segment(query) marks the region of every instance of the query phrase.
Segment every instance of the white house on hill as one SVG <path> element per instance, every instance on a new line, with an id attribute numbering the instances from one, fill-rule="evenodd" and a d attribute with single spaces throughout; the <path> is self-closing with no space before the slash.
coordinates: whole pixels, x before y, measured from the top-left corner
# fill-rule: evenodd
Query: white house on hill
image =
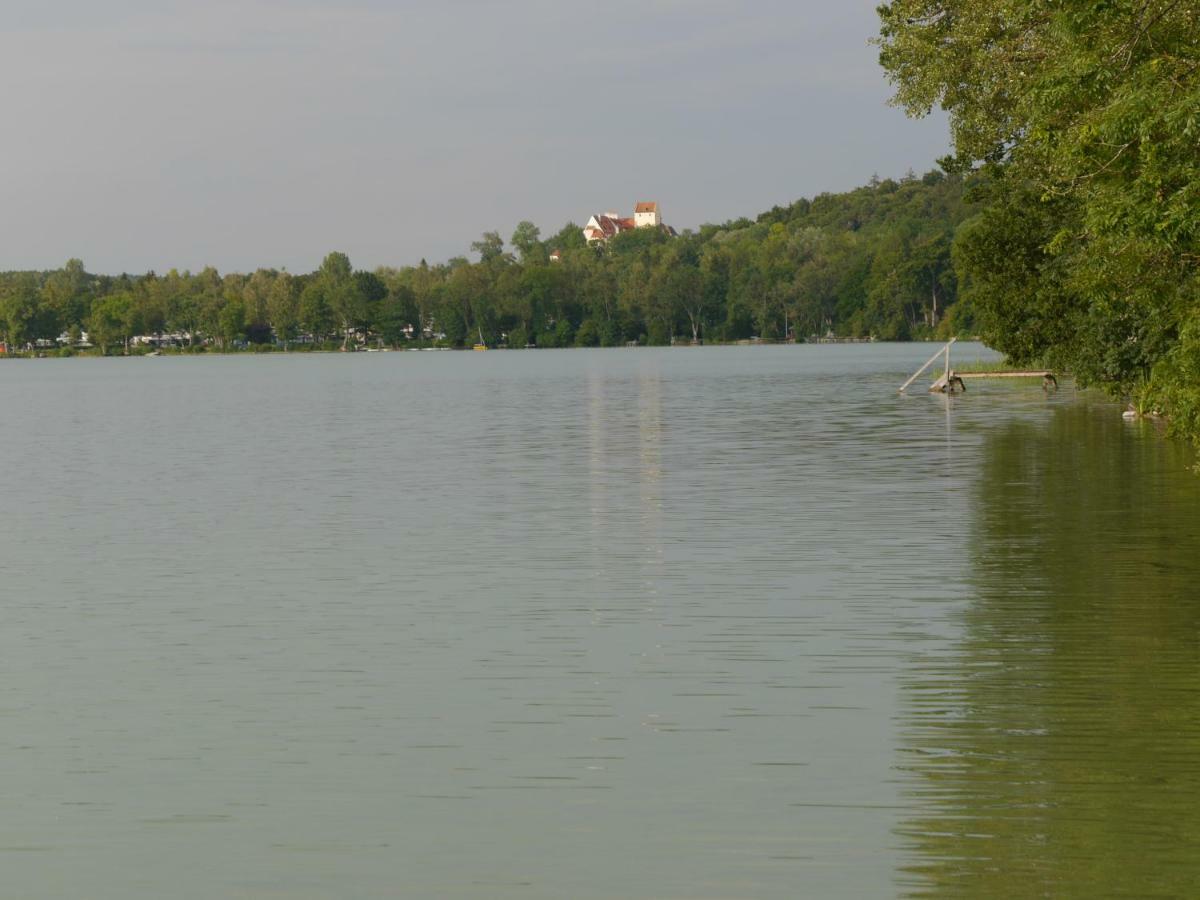
<path id="1" fill-rule="evenodd" d="M 634 219 L 635 227 L 657 227 L 661 225 L 661 219 L 658 202 L 654 201 L 648 202 L 639 202 L 635 204 Z"/>
<path id="2" fill-rule="evenodd" d="M 583 229 L 585 240 L 589 243 L 598 242 L 605 242 L 612 237 L 624 231 L 632 230 L 635 226 L 633 218 L 621 218 L 616 212 L 608 212 L 600 214 L 592 215 Z"/>
<path id="3" fill-rule="evenodd" d="M 590 244 L 598 242 L 606 242 L 617 234 L 637 228 L 654 227 L 662 229 L 672 235 L 676 234 L 673 228 L 663 225 L 658 203 L 654 201 L 636 202 L 633 217 L 621 217 L 615 212 L 592 215 L 582 230 L 586 241 Z"/>

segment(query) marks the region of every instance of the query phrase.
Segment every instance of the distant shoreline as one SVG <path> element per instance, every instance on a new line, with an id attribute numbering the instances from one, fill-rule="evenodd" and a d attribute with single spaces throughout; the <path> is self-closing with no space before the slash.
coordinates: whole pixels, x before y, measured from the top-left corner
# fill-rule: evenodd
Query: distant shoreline
<path id="1" fill-rule="evenodd" d="M 919 339 L 900 341 L 878 340 L 874 338 L 825 338 L 805 341 L 751 340 L 698 342 L 680 341 L 673 344 L 652 344 L 631 342 L 622 346 L 604 347 L 553 347 L 541 348 L 534 346 L 515 348 L 503 346 L 481 348 L 468 346 L 366 347 L 343 349 L 339 346 L 331 347 L 292 346 L 286 349 L 280 346 L 266 345 L 257 347 L 223 348 L 208 346 L 193 348 L 134 348 L 129 352 L 102 353 L 95 349 L 47 348 L 0 353 L 0 359 L 124 359 L 148 357 L 259 356 L 354 355 L 368 353 L 454 352 L 503 351 L 557 350 L 561 351 L 590 350 L 696 349 L 706 347 L 762 347 L 941 343 L 934 339 Z M 962 342 L 978 341 L 976 337 L 964 336 Z"/>

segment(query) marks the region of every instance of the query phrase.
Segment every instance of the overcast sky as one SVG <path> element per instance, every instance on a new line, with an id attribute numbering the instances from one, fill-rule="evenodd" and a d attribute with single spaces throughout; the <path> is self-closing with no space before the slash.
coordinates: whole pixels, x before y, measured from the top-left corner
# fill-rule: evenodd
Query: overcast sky
<path id="1" fill-rule="evenodd" d="M 943 117 L 913 122 L 887 104 L 889 90 L 867 40 L 876 32 L 875 0 L 599 0 L 82 0 L 5 0 L 0 33 L 0 95 L 6 127 L 0 145 L 0 269 L 57 267 L 70 257 L 81 257 L 92 272 L 217 268 L 241 272 L 262 266 L 309 272 L 330 249 L 345 250 L 359 269 L 459 256 L 484 230 L 498 230 L 507 239 L 518 220 L 531 219 L 547 234 L 609 208 L 629 214 L 636 200 L 659 200 L 665 221 L 681 229 L 756 213 L 803 196 L 930 168 L 949 145 Z"/>

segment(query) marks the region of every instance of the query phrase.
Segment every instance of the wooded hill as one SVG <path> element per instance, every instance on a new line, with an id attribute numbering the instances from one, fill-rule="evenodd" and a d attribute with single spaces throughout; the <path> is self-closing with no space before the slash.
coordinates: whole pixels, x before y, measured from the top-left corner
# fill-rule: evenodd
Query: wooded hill
<path id="1" fill-rule="evenodd" d="M 486 233 L 470 247 L 475 260 L 459 257 L 440 264 L 355 271 L 344 253 L 330 253 L 315 272 L 299 275 L 268 269 L 242 274 L 215 271 L 93 275 L 76 259 L 56 271 L 0 273 L 0 325 L 11 349 L 65 340 L 72 346 L 84 330 L 100 352 L 122 352 L 131 336 L 163 333 L 189 336 L 182 342 L 190 349 L 344 344 L 364 340 L 402 347 L 432 340 L 459 347 L 478 341 L 511 347 L 614 346 L 632 342 L 776 340 L 828 335 L 896 340 L 971 331 L 971 312 L 960 303 L 951 247 L 956 228 L 970 214 L 961 179 L 933 171 L 921 178 L 875 180 L 853 191 L 803 199 L 760 215 L 671 236 L 650 228 L 617 234 L 607 245 L 588 245 L 574 222 L 545 240 L 529 221 L 517 225 L 507 245 L 498 232 Z"/>

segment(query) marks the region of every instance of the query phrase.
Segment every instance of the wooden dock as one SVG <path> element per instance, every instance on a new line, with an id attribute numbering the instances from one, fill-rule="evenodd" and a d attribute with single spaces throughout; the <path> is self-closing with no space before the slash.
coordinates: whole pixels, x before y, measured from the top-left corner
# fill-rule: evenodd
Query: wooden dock
<path id="1" fill-rule="evenodd" d="M 961 372 L 951 370 L 932 384 L 929 392 L 953 393 L 956 389 L 965 392 L 966 388 L 964 383 L 964 379 L 1005 378 L 1041 378 L 1043 389 L 1057 389 L 1058 385 L 1057 379 L 1054 373 L 1048 370 L 1016 371 L 984 372 Z"/>
<path id="2" fill-rule="evenodd" d="M 929 391 L 943 393 L 966 392 L 965 379 L 1000 378 L 1041 378 L 1043 390 L 1057 389 L 1059 383 L 1053 371 L 1045 370 L 981 372 L 958 372 L 952 369 L 950 358 L 950 349 L 957 339 L 953 338 L 940 349 L 899 388 L 901 394 L 925 371 L 940 358 L 944 357 L 944 374 L 930 386 Z"/>

